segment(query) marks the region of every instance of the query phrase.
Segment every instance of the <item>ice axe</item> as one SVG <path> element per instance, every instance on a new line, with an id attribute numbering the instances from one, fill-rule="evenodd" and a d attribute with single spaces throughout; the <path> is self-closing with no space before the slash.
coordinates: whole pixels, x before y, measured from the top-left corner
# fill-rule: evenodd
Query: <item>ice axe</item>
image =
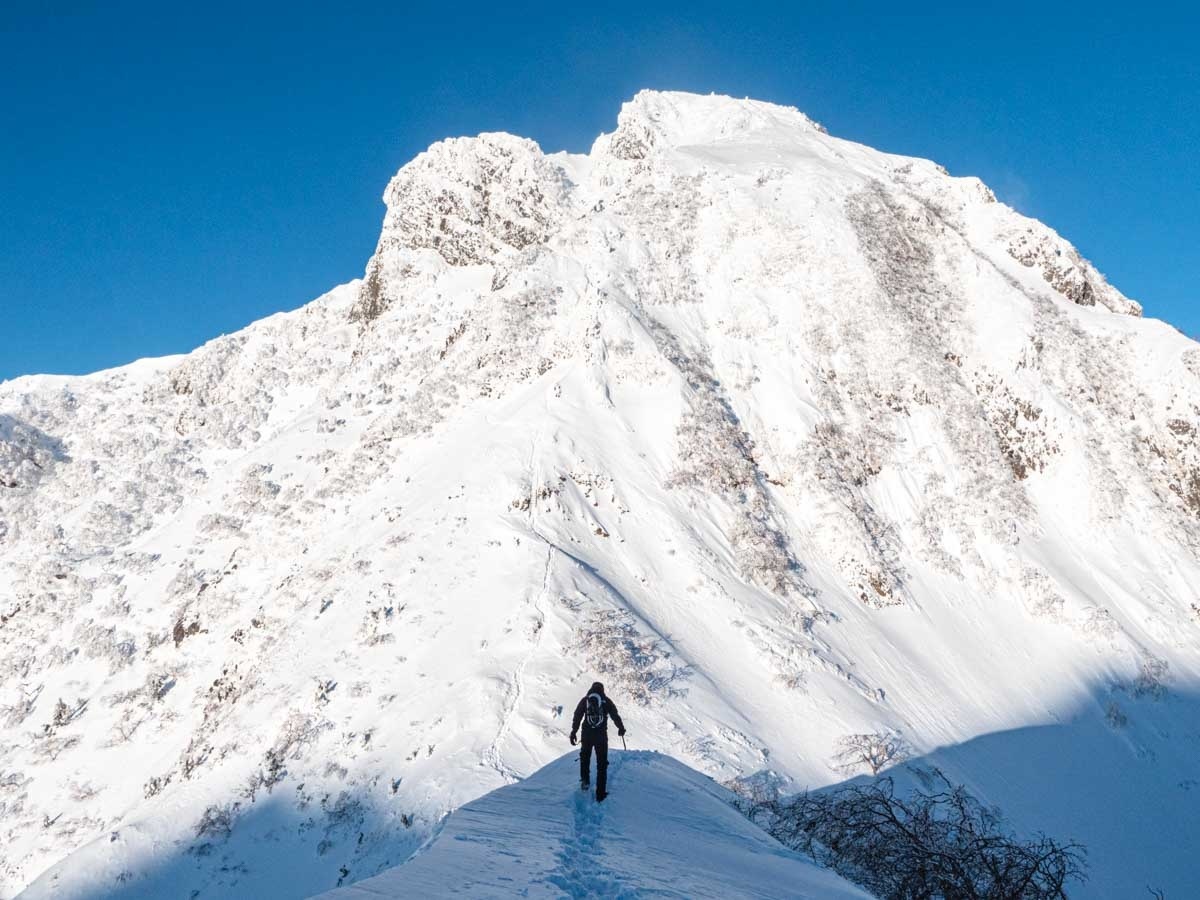
<path id="1" fill-rule="evenodd" d="M 628 751 L 627 750 L 627 745 L 625 739 L 625 737 L 622 733 L 621 737 L 623 745 L 624 750 Z"/>

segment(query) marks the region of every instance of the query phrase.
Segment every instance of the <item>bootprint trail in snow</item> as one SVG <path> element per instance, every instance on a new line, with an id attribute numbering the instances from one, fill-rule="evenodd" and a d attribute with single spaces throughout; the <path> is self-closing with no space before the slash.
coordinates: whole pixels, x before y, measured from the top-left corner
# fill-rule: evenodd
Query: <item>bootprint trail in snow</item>
<path id="1" fill-rule="evenodd" d="M 572 831 L 557 855 L 561 871 L 547 880 L 565 890 L 570 898 L 606 898 L 610 900 L 638 897 L 640 892 L 624 887 L 619 876 L 600 861 L 601 849 L 601 838 L 604 828 L 605 806 L 614 803 L 611 788 L 608 797 L 603 803 L 595 801 L 594 791 L 574 790 Z M 610 785 L 624 761 L 622 754 L 610 751 L 608 774 Z"/>

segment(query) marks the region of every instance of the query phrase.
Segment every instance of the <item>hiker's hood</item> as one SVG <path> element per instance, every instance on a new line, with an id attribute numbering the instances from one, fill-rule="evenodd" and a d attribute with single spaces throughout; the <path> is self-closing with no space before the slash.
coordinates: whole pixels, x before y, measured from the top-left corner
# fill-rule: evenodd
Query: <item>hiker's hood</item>
<path id="1" fill-rule="evenodd" d="M 589 694 L 592 693 L 597 693 L 603 696 L 604 694 L 604 685 L 598 681 L 593 684 L 589 690 Z"/>

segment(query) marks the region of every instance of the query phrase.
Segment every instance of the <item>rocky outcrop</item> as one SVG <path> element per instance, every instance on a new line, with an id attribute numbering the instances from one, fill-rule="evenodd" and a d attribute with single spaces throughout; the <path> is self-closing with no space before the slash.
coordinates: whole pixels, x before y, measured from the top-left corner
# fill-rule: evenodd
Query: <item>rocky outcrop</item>
<path id="1" fill-rule="evenodd" d="M 1110 286 L 1096 270 L 1071 246 L 1046 229 L 1029 227 L 1014 235 L 1007 248 L 1008 253 L 1024 266 L 1037 269 L 1047 284 L 1075 304 L 1083 306 L 1102 306 L 1113 312 L 1140 316 L 1142 311 L 1140 304 L 1126 298 Z"/>
<path id="2" fill-rule="evenodd" d="M 544 156 L 535 142 L 505 134 L 491 134 L 441 141 L 407 165 L 393 178 L 384 195 L 387 210 L 379 243 L 368 267 L 352 317 L 367 322 L 379 316 L 396 297 L 398 286 L 418 263 L 419 251 L 432 251 L 449 266 L 490 265 L 506 255 L 546 242 L 561 219 L 568 186 L 564 173 Z"/>

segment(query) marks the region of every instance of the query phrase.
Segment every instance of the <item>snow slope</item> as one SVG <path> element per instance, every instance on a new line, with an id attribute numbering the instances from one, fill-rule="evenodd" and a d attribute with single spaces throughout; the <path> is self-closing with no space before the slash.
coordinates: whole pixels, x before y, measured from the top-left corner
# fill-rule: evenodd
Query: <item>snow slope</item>
<path id="1" fill-rule="evenodd" d="M 1015 826 L 1084 840 L 1093 852 L 1088 896 L 1133 896 L 1152 884 L 1184 896 L 1200 882 L 1198 863 L 1182 842 L 1131 838 L 1124 821 L 1191 834 L 1200 742 L 1200 348 L 1126 299 L 1052 230 L 1000 204 L 979 181 L 831 137 L 796 110 L 730 98 L 641 92 L 587 155 L 545 154 L 532 142 L 500 133 L 438 143 L 404 167 L 388 185 L 382 235 L 362 279 L 178 358 L 143 362 L 81 378 L 36 375 L 0 387 L 0 896 L 117 896 L 164 875 L 202 895 L 302 896 L 399 865 L 451 810 L 540 768 L 563 753 L 570 707 L 598 676 L 623 709 L 634 747 L 657 749 L 721 780 L 769 768 L 798 786 L 832 784 L 861 773 L 834 760 L 847 736 L 890 729 L 1012 814 Z"/>
<path id="2" fill-rule="evenodd" d="M 530 897 L 613 897 L 646 896 L 686 898 L 857 898 L 869 896 L 837 876 L 788 851 L 736 812 L 727 791 L 685 765 L 658 753 L 617 751 L 610 759 L 611 798 L 602 805 L 576 788 L 578 773 L 577 753 L 567 754 L 517 784 L 498 789 L 450 814 L 431 842 L 405 864 L 365 881 L 321 895 L 328 900 L 364 900 L 382 897 L 511 897 L 519 891 Z"/>

